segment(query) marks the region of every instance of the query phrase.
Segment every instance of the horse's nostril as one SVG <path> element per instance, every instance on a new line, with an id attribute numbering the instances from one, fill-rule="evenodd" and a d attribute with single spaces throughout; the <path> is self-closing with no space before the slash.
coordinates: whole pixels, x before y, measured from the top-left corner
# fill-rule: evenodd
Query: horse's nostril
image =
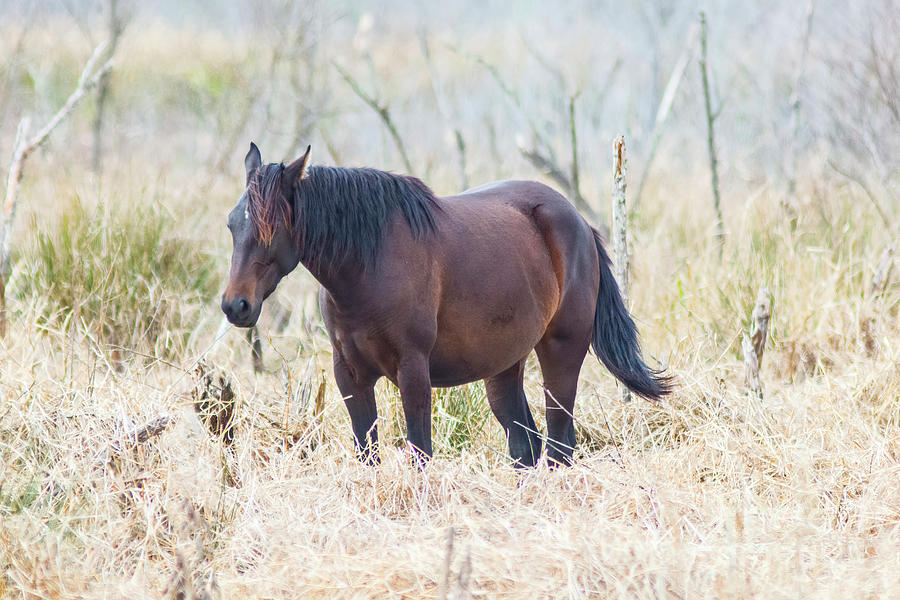
<path id="1" fill-rule="evenodd" d="M 242 314 L 248 312 L 250 308 L 249 301 L 245 298 L 242 297 L 237 300 L 237 305 L 238 313 Z"/>

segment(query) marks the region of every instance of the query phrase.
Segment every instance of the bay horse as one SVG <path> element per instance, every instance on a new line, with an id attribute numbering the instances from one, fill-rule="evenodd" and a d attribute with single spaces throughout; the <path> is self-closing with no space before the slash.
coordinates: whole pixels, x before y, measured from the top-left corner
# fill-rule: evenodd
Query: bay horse
<path id="1" fill-rule="evenodd" d="M 258 147 L 253 142 L 245 158 L 246 188 L 227 220 L 234 241 L 230 277 L 220 306 L 231 323 L 244 328 L 255 325 L 265 300 L 283 277 L 301 264 L 320 282 L 319 305 L 332 346 L 335 380 L 349 412 L 356 448 L 362 461 L 378 463 L 375 384 L 383 376 L 399 387 L 411 453 L 422 462 L 432 455 L 431 422 L 432 387 L 456 386 L 483 379 L 490 408 L 504 429 L 512 459 L 517 466 L 533 466 L 542 454 L 542 443 L 523 391 L 525 359 L 535 349 L 544 380 L 548 457 L 551 464 L 570 465 L 575 441 L 573 414 L 578 376 L 589 346 L 617 379 L 639 396 L 657 400 L 671 389 L 668 376 L 647 367 L 641 355 L 635 325 L 623 302 L 600 236 L 562 195 L 542 184 L 529 181 L 503 181 L 480 186 L 449 197 L 438 197 L 419 179 L 373 169 L 308 166 L 310 149 L 295 162 L 263 164 Z"/>

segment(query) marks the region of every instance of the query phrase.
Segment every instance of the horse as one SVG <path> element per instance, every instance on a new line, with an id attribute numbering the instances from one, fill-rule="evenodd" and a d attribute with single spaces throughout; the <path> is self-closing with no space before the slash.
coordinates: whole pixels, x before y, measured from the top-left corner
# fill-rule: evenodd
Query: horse
<path id="1" fill-rule="evenodd" d="M 246 189 L 227 218 L 233 241 L 230 275 L 220 306 L 233 326 L 250 327 L 256 324 L 263 303 L 284 277 L 300 264 L 320 283 L 319 306 L 332 345 L 334 377 L 350 416 L 356 452 L 361 460 L 371 465 L 379 462 L 375 384 L 383 376 L 399 387 L 410 452 L 423 463 L 432 456 L 431 421 L 432 387 L 451 387 L 483 379 L 490 408 L 504 429 L 513 463 L 519 467 L 533 467 L 543 454 L 542 439 L 529 408 L 523 386 L 526 359 L 534 349 L 541 368 L 545 393 L 547 458 L 552 467 L 571 464 L 575 442 L 573 415 L 579 373 L 590 346 L 609 371 L 636 395 L 656 401 L 670 391 L 670 377 L 647 366 L 642 358 L 635 323 L 624 305 L 600 233 L 591 227 L 564 196 L 539 182 L 510 180 L 485 184 L 448 197 L 438 197 L 418 178 L 367 168 L 309 166 L 310 148 L 294 162 L 263 164 L 258 147 L 253 142 L 245 158 Z"/>

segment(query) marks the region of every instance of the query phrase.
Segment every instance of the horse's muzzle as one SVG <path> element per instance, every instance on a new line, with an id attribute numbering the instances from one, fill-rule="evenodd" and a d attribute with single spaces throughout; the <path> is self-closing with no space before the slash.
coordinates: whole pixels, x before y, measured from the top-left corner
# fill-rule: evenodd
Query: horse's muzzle
<path id="1" fill-rule="evenodd" d="M 223 296 L 221 307 L 229 322 L 240 327 L 249 327 L 255 324 L 255 322 L 252 305 L 246 297 L 238 295 L 229 301 Z"/>

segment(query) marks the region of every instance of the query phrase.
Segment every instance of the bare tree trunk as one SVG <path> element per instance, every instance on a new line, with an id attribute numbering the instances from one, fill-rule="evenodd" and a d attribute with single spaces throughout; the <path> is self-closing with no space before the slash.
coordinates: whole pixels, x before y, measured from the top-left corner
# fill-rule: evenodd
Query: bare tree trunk
<path id="1" fill-rule="evenodd" d="M 791 134 L 789 140 L 789 150 L 787 154 L 788 193 L 790 197 L 794 197 L 796 192 L 796 166 L 798 150 L 798 138 L 800 134 L 800 102 L 799 93 L 805 68 L 806 59 L 808 54 L 816 0 L 809 0 L 807 4 L 805 26 L 803 36 L 800 56 L 795 71 L 790 102 L 791 107 L 790 124 Z"/>
<path id="2" fill-rule="evenodd" d="M 714 208 L 716 215 L 716 236 L 719 247 L 719 256 L 722 256 L 724 241 L 724 229 L 720 198 L 718 167 L 714 136 L 714 122 L 718 114 L 712 111 L 707 60 L 707 24 L 705 12 L 700 12 L 700 39 L 701 43 L 700 66 L 708 131 L 707 141 L 711 173 L 711 181 L 713 194 Z"/>
<path id="3" fill-rule="evenodd" d="M 630 260 L 627 239 L 627 229 L 628 213 L 626 204 L 625 153 L 625 138 L 620 135 L 615 140 L 613 146 L 614 170 L 614 183 L 612 195 L 612 222 L 613 258 L 615 274 L 624 303 L 628 306 L 629 290 L 629 264 Z M 628 402 L 631 398 L 631 393 L 626 387 L 620 386 L 621 400 Z"/>
<path id="4" fill-rule="evenodd" d="M 7 325 L 6 303 L 5 292 L 11 270 L 11 233 L 16 213 L 19 187 L 24 173 L 25 162 L 32 152 L 45 142 L 51 133 L 72 111 L 77 104 L 113 66 L 111 57 L 100 69 L 95 69 L 96 62 L 106 53 L 107 44 L 103 43 L 96 48 L 84 68 L 76 88 L 65 103 L 39 132 L 28 140 L 27 135 L 30 120 L 26 117 L 21 120 L 18 127 L 15 149 L 8 174 L 2 221 L 0 225 L 0 337 L 5 336 Z"/>
<path id="5" fill-rule="evenodd" d="M 98 85 L 96 113 L 94 118 L 93 131 L 94 138 L 93 143 L 92 168 L 97 177 L 101 174 L 103 146 L 102 134 L 105 112 L 110 89 L 110 82 L 111 74 L 108 70 L 99 80 Z M 108 0 L 108 31 L 109 39 L 108 44 L 110 55 L 114 55 L 121 35 L 124 30 L 125 24 L 118 10 L 118 0 Z"/>

